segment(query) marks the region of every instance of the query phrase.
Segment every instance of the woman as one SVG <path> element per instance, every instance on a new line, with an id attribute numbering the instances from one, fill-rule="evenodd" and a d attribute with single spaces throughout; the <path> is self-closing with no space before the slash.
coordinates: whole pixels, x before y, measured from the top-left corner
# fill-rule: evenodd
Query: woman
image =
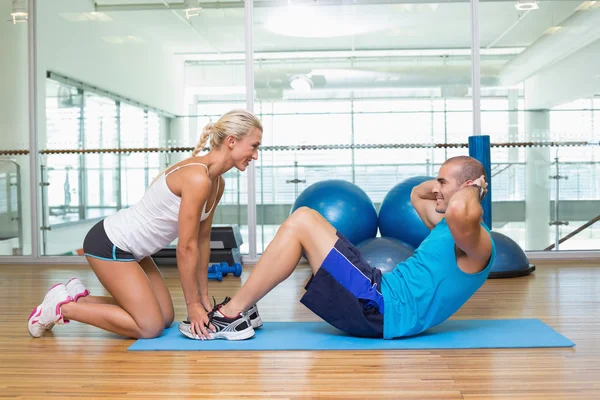
<path id="1" fill-rule="evenodd" d="M 174 309 L 172 300 L 163 278 L 150 255 L 178 239 L 176 254 L 179 273 L 187 308 L 189 323 L 193 326 L 192 331 L 199 339 L 242 339 L 252 336 L 254 332 L 247 314 L 237 330 L 224 330 L 222 322 L 209 311 L 214 307 L 209 300 L 207 273 L 210 254 L 210 232 L 215 209 L 224 191 L 224 180 L 221 175 L 234 168 L 244 171 L 250 162 L 257 159 L 263 128 L 257 117 L 245 110 L 233 110 L 224 115 L 215 123 L 206 126 L 191 157 L 168 168 L 157 177 L 139 202 L 108 217 L 94 226 L 83 241 L 86 258 L 99 280 L 112 297 L 91 296 L 80 280 L 74 278 L 65 285 L 61 283 L 51 288 L 40 305 L 33 310 L 28 321 L 28 330 L 33 337 L 40 337 L 57 323 L 67 323 L 72 320 L 92 325 L 117 334 L 133 338 L 151 338 L 159 336 L 174 321 Z M 197 156 L 210 139 L 211 150 L 204 156 Z"/>

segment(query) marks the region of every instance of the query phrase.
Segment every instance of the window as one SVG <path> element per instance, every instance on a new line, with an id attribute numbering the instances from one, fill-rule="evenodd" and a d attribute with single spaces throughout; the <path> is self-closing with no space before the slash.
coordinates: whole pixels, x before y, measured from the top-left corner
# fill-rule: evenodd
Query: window
<path id="1" fill-rule="evenodd" d="M 147 153 L 132 152 L 128 154 L 93 153 L 87 154 L 53 154 L 45 157 L 43 179 L 50 184 L 44 190 L 43 204 L 48 210 L 48 225 L 76 221 L 97 218 L 110 214 L 120 208 L 130 206 L 139 200 L 149 184 L 161 169 L 159 152 Z M 122 101 L 116 96 L 111 97 L 106 93 L 99 93 L 65 79 L 55 79 L 51 77 L 46 80 L 46 121 L 47 149 L 77 150 L 82 149 L 155 148 L 165 141 L 167 118 L 158 112 Z"/>

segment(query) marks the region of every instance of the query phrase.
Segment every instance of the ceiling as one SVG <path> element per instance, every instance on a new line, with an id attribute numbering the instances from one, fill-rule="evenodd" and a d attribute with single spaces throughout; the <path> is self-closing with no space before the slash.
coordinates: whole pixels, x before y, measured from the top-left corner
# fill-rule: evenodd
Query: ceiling
<path id="1" fill-rule="evenodd" d="M 309 75 L 319 89 L 451 87 L 461 86 L 464 93 L 471 82 L 471 10 L 469 1 L 455 0 L 433 3 L 384 0 L 255 0 L 253 42 L 254 52 L 266 55 L 279 54 L 277 59 L 257 63 L 255 67 L 255 86 L 263 96 L 281 97 L 282 91 L 290 89 L 290 78 L 298 74 Z M 244 77 L 245 25 L 244 2 L 235 0 L 215 2 L 201 1 L 202 9 L 199 16 L 186 20 L 182 1 L 144 0 L 90 0 L 98 14 L 91 19 L 102 17 L 110 21 L 102 26 L 103 34 L 140 39 L 140 45 L 160 46 L 184 61 L 191 61 L 187 69 L 197 70 L 197 86 L 231 86 Z M 569 53 L 569 40 L 581 46 L 595 38 L 600 39 L 600 18 L 587 22 L 587 26 L 569 26 L 578 16 L 577 9 L 586 3 L 598 17 L 600 13 L 600 2 L 564 1 L 539 1 L 539 11 L 517 11 L 514 1 L 492 1 L 479 2 L 482 85 L 496 87 L 506 66 L 510 67 L 525 54 L 535 54 L 535 47 L 552 39 L 564 25 L 569 27 L 567 41 L 546 51 L 544 60 L 533 60 L 543 67 Z M 512 84 L 522 81 L 512 69 Z M 234 68 L 226 65 L 227 59 L 236 59 Z M 395 55 L 381 56 L 380 50 L 389 51 Z M 76 1 L 79 8 L 81 0 L 60 0 L 64 3 Z M 207 59 L 220 60 L 210 64 Z M 325 57 L 317 52 L 329 52 Z M 353 54 L 347 57 L 338 54 Z"/>
<path id="2" fill-rule="evenodd" d="M 285 51 L 383 49 L 426 49 L 469 48 L 471 44 L 470 13 L 470 2 L 416 4 L 382 4 L 378 1 L 368 1 L 358 5 L 312 6 L 295 5 L 294 0 L 283 0 L 280 7 L 256 6 L 254 14 L 254 51 Z M 160 0 L 147 0 L 141 5 L 139 0 L 96 0 L 98 10 L 107 14 L 118 23 L 128 27 L 133 34 L 143 34 L 166 45 L 175 53 L 243 52 L 245 39 L 244 12 L 243 3 L 234 1 L 231 8 L 204 8 L 199 16 L 185 20 L 180 2 L 164 2 Z M 528 12 L 515 10 L 515 1 L 480 2 L 480 39 L 482 48 L 526 47 L 532 44 L 550 28 L 558 25 L 572 14 L 581 3 L 577 1 L 541 1 L 539 10 Z M 113 11 L 118 5 L 133 5 L 135 11 Z M 148 10 L 152 5 L 164 7 L 164 3 L 170 4 L 173 10 Z"/>

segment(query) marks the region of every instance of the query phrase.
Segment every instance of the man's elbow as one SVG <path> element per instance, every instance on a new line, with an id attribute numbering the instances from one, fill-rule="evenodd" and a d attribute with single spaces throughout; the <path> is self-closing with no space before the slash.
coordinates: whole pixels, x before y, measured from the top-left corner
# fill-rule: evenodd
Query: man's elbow
<path id="1" fill-rule="evenodd" d="M 457 202 L 451 202 L 446 210 L 445 215 L 447 221 L 452 221 L 452 220 L 465 222 L 472 221 L 479 221 L 483 215 L 483 211 L 481 206 L 475 207 L 470 206 L 468 202 L 461 201 Z"/>
<path id="2" fill-rule="evenodd" d="M 411 191 L 410 198 L 411 203 L 413 206 L 414 207 L 417 202 L 421 199 L 418 188 L 416 187 L 417 186 L 413 187 Z"/>

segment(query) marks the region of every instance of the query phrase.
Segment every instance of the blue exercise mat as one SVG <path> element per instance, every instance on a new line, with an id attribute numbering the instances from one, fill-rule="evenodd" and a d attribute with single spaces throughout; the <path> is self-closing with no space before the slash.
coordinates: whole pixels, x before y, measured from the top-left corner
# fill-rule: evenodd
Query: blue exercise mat
<path id="1" fill-rule="evenodd" d="M 141 351 L 171 350 L 194 351 L 221 351 L 225 350 L 248 351 L 287 350 L 388 350 L 411 349 L 462 349 L 485 348 L 524 348 L 547 347 L 573 347 L 574 343 L 537 319 L 508 319 L 506 320 L 450 320 L 417 336 L 391 340 L 352 337 L 323 322 L 265 322 L 262 328 L 258 329 L 254 337 L 248 340 L 238 341 L 217 340 L 205 341 L 189 339 L 179 332 L 176 323 L 164 331 L 161 337 L 151 339 L 140 339 L 130 346 L 128 350 Z"/>

